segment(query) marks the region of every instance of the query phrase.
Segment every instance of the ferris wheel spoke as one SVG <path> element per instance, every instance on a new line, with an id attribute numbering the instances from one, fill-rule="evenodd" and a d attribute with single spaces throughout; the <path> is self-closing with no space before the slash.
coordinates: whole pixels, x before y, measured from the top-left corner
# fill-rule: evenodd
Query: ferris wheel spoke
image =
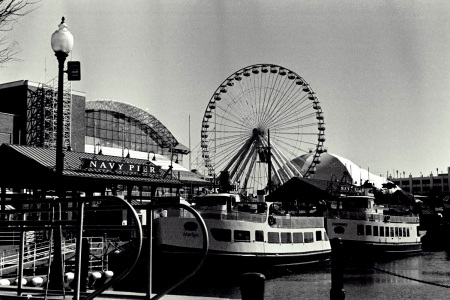
<path id="1" fill-rule="evenodd" d="M 232 178 L 236 177 L 239 178 L 245 169 L 251 157 L 256 155 L 256 152 L 251 150 L 254 146 L 253 142 L 249 147 L 244 150 L 239 157 L 233 164 L 234 164 L 234 168 L 232 172 L 230 172 Z"/>
<path id="2" fill-rule="evenodd" d="M 274 116 L 273 121 L 273 123 L 276 123 L 282 121 L 286 119 L 299 119 L 299 116 L 302 116 L 304 112 L 307 112 L 310 117 L 314 116 L 314 113 L 312 113 L 308 112 L 308 109 L 311 109 L 311 104 L 307 104 L 299 108 L 298 106 L 294 109 L 288 109 L 288 107 L 283 110 L 285 111 L 280 111 L 278 115 Z"/>
<path id="3" fill-rule="evenodd" d="M 240 128 L 244 127 L 248 128 L 252 126 L 251 125 L 243 116 L 240 116 L 234 113 L 227 114 L 227 116 L 225 113 L 227 112 L 222 109 L 219 109 L 223 112 L 224 116 L 218 118 L 219 122 L 216 122 L 220 124 L 225 124 L 226 122 L 226 126 L 230 126 L 232 124 L 236 125 L 236 128 Z"/>
<path id="4" fill-rule="evenodd" d="M 275 92 L 275 95 L 271 102 L 271 106 L 267 114 L 267 117 L 271 119 L 276 118 L 276 116 L 280 110 L 284 110 L 283 107 L 286 107 L 289 100 L 286 96 L 289 93 L 292 86 L 288 86 L 289 82 L 288 82 L 285 77 L 282 84 L 281 85 L 281 81 Z"/>

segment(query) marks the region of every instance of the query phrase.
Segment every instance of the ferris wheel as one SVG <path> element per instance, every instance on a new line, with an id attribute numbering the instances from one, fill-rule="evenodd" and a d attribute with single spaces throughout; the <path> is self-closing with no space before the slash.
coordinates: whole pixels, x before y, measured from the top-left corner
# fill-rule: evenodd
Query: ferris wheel
<path id="1" fill-rule="evenodd" d="M 218 179 L 222 171 L 227 171 L 230 183 L 243 192 L 256 194 L 257 190 L 270 189 L 284 183 L 294 176 L 307 177 L 315 172 L 315 167 L 320 161 L 320 154 L 324 151 L 323 144 L 325 140 L 324 132 L 325 128 L 323 113 L 316 95 L 308 83 L 296 73 L 281 66 L 270 64 L 255 64 L 239 70 L 224 80 L 211 97 L 203 116 L 201 134 L 201 144 L 203 163 L 209 175 Z M 312 159 L 304 160 L 301 156 L 309 153 Z"/>

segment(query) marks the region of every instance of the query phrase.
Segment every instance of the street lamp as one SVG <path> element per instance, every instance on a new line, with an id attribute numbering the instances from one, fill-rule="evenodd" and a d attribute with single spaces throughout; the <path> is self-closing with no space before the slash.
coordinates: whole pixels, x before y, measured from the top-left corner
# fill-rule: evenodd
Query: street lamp
<path id="1" fill-rule="evenodd" d="M 58 82 L 57 116 L 57 125 L 56 148 L 56 173 L 59 180 L 62 181 L 63 165 L 63 89 L 64 79 L 63 75 L 64 71 L 64 63 L 73 46 L 73 35 L 68 31 L 67 26 L 64 21 L 66 19 L 62 16 L 62 20 L 59 25 L 59 29 L 54 32 L 51 37 L 51 46 L 59 63 Z"/>
<path id="2" fill-rule="evenodd" d="M 63 105 L 64 63 L 73 46 L 73 35 L 67 30 L 67 26 L 64 22 L 64 16 L 57 31 L 54 32 L 51 37 L 51 46 L 57 58 L 59 66 L 58 79 L 57 119 L 56 152 L 56 165 L 57 191 L 58 197 L 63 197 L 65 193 L 63 182 L 63 169 L 64 165 L 63 148 Z M 48 279 L 50 286 L 54 288 L 59 288 L 63 287 L 63 270 L 62 251 L 61 244 L 62 240 L 61 231 L 62 233 L 61 226 L 56 229 L 54 242 L 55 246 L 54 259 L 51 265 L 51 271 Z"/>

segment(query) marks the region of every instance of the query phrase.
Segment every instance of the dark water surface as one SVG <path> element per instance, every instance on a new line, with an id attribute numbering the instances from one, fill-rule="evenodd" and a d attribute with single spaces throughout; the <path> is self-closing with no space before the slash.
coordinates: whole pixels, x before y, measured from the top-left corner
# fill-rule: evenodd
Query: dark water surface
<path id="1" fill-rule="evenodd" d="M 450 299 L 450 251 L 443 251 L 429 252 L 425 251 L 418 254 L 398 258 L 389 258 L 383 257 L 371 262 L 367 259 L 357 259 L 349 258 L 345 259 L 344 282 L 346 300 L 359 299 Z M 266 273 L 265 300 L 280 299 L 330 299 L 331 277 L 331 269 L 329 264 L 324 265 L 306 266 L 302 268 L 277 270 Z M 239 274 L 233 274 L 224 269 L 212 270 L 190 279 L 171 293 L 173 294 L 241 299 L 239 284 Z"/>

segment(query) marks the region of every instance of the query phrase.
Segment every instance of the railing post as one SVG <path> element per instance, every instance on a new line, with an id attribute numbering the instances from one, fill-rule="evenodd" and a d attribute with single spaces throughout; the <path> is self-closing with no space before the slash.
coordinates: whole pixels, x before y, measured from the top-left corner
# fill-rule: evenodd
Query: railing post
<path id="1" fill-rule="evenodd" d="M 73 300 L 79 300 L 80 298 L 80 289 L 81 267 L 81 260 L 82 246 L 83 230 L 84 208 L 84 203 L 85 202 L 81 201 L 78 203 L 77 226 L 77 230 L 78 230 L 76 243 L 75 272 L 75 288 Z"/>
<path id="2" fill-rule="evenodd" d="M 25 238 L 25 232 L 22 226 L 21 225 L 20 232 L 20 242 L 19 255 L 18 274 L 18 280 L 17 295 L 21 297 L 22 292 L 22 288 L 23 270 L 24 250 Z M 24 218 L 24 214 L 21 214 L 21 219 L 23 222 Z"/>
<path id="3" fill-rule="evenodd" d="M 149 299 L 151 298 L 152 288 L 152 276 L 153 268 L 152 270 L 153 256 L 153 243 L 152 239 L 153 233 L 153 210 L 150 205 L 146 211 L 147 227 L 148 231 L 147 235 L 149 251 L 147 266 L 148 279 L 147 284 L 147 293 L 146 298 Z"/>
<path id="4" fill-rule="evenodd" d="M 330 300 L 345 300 L 345 291 L 343 288 L 343 275 L 344 271 L 343 248 L 341 240 L 338 238 L 334 238 L 330 240 L 332 249 L 331 258 L 331 281 Z"/>

